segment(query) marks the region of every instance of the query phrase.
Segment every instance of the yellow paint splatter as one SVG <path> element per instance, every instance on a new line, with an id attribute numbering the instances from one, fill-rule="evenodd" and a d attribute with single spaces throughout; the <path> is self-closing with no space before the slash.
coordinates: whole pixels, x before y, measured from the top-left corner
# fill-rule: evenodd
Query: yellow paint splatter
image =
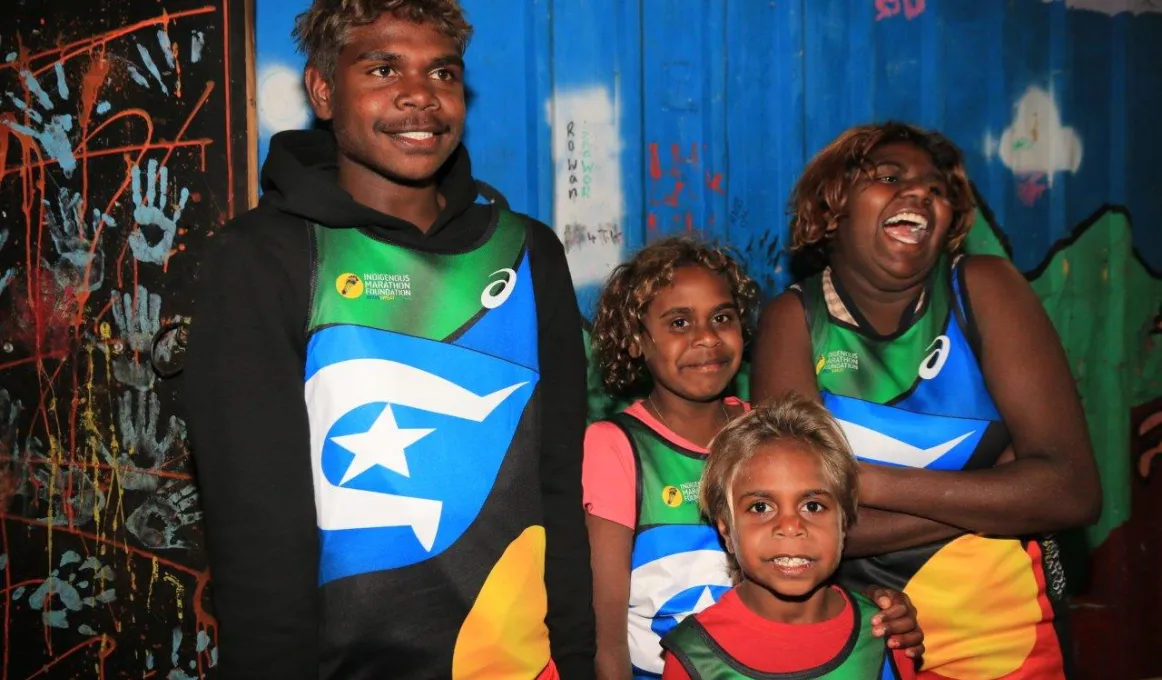
<path id="1" fill-rule="evenodd" d="M 98 329 L 99 331 L 99 337 L 103 340 L 107 340 L 112 337 L 111 326 L 107 321 L 102 321 L 99 325 Z"/>
<path id="2" fill-rule="evenodd" d="M 173 587 L 175 591 L 175 595 L 177 606 L 177 617 L 180 622 L 183 618 L 184 612 L 183 610 L 184 592 L 184 587 L 178 578 L 168 573 L 164 575 L 163 579 Z"/>
<path id="3" fill-rule="evenodd" d="M 153 593 L 154 585 L 158 577 L 159 564 L 156 555 L 151 560 L 151 575 L 147 597 L 146 606 L 147 611 L 150 611 L 152 595 Z"/>

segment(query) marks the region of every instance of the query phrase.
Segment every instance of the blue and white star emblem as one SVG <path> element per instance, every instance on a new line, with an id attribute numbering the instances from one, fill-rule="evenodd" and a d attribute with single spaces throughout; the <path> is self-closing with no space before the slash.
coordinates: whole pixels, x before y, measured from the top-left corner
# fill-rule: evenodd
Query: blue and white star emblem
<path id="1" fill-rule="evenodd" d="M 309 415 L 316 508 L 321 544 L 320 580 L 324 583 L 345 576 L 407 566 L 436 556 L 455 543 L 479 513 L 491 489 L 539 375 L 531 369 L 454 345 L 362 327 L 336 326 L 322 330 L 311 338 L 305 394 Z"/>

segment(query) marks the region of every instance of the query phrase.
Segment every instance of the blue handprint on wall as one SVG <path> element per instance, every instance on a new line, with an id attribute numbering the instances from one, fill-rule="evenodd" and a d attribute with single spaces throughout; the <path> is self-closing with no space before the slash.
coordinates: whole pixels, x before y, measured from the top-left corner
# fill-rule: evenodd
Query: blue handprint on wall
<path id="1" fill-rule="evenodd" d="M 59 189 L 56 214 L 47 200 L 42 202 L 46 208 L 46 221 L 52 241 L 62 261 L 54 271 L 58 284 L 63 288 L 69 288 L 81 292 L 92 292 L 98 290 L 103 283 L 105 263 L 103 249 L 94 246 L 94 241 L 100 238 L 99 229 L 103 226 L 116 227 L 116 220 L 94 207 L 90 226 L 86 227 L 81 211 L 82 196 L 63 187 Z"/>
<path id="2" fill-rule="evenodd" d="M 73 128 L 73 117 L 69 114 L 50 113 L 56 109 L 53 100 L 43 88 L 31 71 L 25 69 L 20 72 L 21 78 L 29 92 L 33 96 L 38 107 L 30 106 L 12 92 L 7 92 L 8 98 L 15 106 L 26 114 L 29 124 L 25 125 L 6 119 L 0 121 L 19 134 L 35 139 L 40 145 L 45 155 L 58 163 L 66 177 L 70 177 L 76 167 L 76 161 L 69 135 Z M 57 92 L 62 102 L 70 96 L 62 65 L 59 61 L 54 67 L 57 83 Z"/>
<path id="3" fill-rule="evenodd" d="M 185 441 L 186 429 L 185 423 L 176 416 L 170 416 L 165 433 L 158 439 L 158 427 L 160 415 L 160 401 L 154 392 L 124 392 L 118 400 L 118 431 L 121 436 L 121 445 L 116 459 L 102 444 L 102 455 L 110 465 L 116 467 L 120 485 L 125 490 L 155 490 L 159 484 L 156 472 L 166 464 L 171 450 Z M 149 466 L 139 466 L 136 460 L 143 456 L 149 461 Z"/>
<path id="4" fill-rule="evenodd" d="M 125 340 L 120 353 L 115 355 L 112 362 L 114 378 L 121 383 L 145 391 L 153 385 L 155 376 L 149 361 L 153 337 L 161 327 L 161 297 L 157 294 L 152 294 L 143 286 L 137 286 L 136 302 L 132 293 L 113 292 L 111 301 L 112 313 L 118 336 Z M 106 345 L 101 345 L 102 349 L 106 350 Z"/>
<path id="5" fill-rule="evenodd" d="M 198 505 L 199 501 L 196 487 L 192 482 L 186 481 L 171 480 L 134 510 L 126 520 L 126 528 L 146 547 L 154 550 L 190 547 L 186 542 L 178 538 L 178 532 L 200 519 L 202 515 Z"/>
<path id="6" fill-rule="evenodd" d="M 171 215 L 165 215 L 168 184 L 168 168 L 162 165 L 159 172 L 157 160 L 151 159 L 147 166 L 146 190 L 143 198 L 141 182 L 141 170 L 138 164 L 132 168 L 131 174 L 134 209 L 133 215 L 138 227 L 129 237 L 129 244 L 135 258 L 139 261 L 163 265 L 170 253 L 177 230 L 177 223 L 190 195 L 188 188 L 182 188 L 179 193 L 179 200 Z M 155 243 L 150 243 L 140 227 L 156 227 L 161 233 L 160 239 Z"/>

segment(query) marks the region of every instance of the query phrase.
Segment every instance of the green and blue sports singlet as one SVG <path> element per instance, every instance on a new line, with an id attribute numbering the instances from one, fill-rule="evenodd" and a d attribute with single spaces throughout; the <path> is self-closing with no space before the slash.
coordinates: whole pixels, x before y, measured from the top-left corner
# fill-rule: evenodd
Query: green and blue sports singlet
<path id="1" fill-rule="evenodd" d="M 433 253 L 380 241 L 360 230 L 314 227 L 316 266 L 309 317 L 305 380 L 319 540 L 323 664 L 341 678 L 361 667 L 359 656 L 388 648 L 398 661 L 394 677 L 427 677 L 438 668 L 440 677 L 521 680 L 554 675 L 545 620 L 547 601 L 544 578 L 545 542 L 539 494 L 529 493 L 526 480 L 539 478 L 539 447 L 528 445 L 537 430 L 537 409 L 528 407 L 539 379 L 537 315 L 523 220 L 497 207 L 486 241 L 462 253 Z M 385 606 L 379 626 L 345 616 L 344 602 L 386 602 L 399 601 L 399 593 L 423 593 L 423 608 Z"/>
<path id="2" fill-rule="evenodd" d="M 842 425 L 856 455 L 865 462 L 943 470 L 971 470 L 992 467 L 1009 444 L 1010 436 L 985 384 L 978 360 L 979 342 L 965 290 L 963 265 L 942 258 L 933 272 L 920 301 L 895 335 L 877 336 L 828 269 L 797 286 L 808 321 L 819 390 L 825 404 Z M 846 586 L 858 591 L 873 583 L 904 590 L 916 606 L 925 635 L 926 652 L 921 677 L 971 680 L 1065 678 L 1057 611 L 1065 584 L 1052 540 L 993 538 L 972 534 L 874 557 L 845 560 L 839 573 Z"/>
<path id="3" fill-rule="evenodd" d="M 846 591 L 851 603 L 853 618 L 851 634 L 843 648 L 833 659 L 816 668 L 786 673 L 772 673 L 750 668 L 731 656 L 711 636 L 694 616 L 685 619 L 663 642 L 664 647 L 672 653 L 693 680 L 895 680 L 901 676 L 891 652 L 882 638 L 874 637 L 872 618 L 879 610 L 869 599 L 855 592 Z"/>
<path id="4" fill-rule="evenodd" d="M 631 415 L 619 414 L 612 419 L 626 434 L 633 451 L 637 475 L 637 518 L 632 552 L 628 626 L 630 656 L 635 678 L 660 678 L 664 661 L 659 641 L 684 618 L 713 604 L 732 587 L 726 555 L 717 530 L 706 522 L 697 507 L 698 489 L 706 458 L 705 454 L 687 450 L 668 440 Z"/>

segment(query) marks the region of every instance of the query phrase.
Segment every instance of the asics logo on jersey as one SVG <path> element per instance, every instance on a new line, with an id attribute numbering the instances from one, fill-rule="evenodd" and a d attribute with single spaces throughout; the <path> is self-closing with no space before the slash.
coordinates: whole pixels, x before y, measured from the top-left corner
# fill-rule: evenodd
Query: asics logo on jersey
<path id="1" fill-rule="evenodd" d="M 937 377 L 948 359 L 951 348 L 951 341 L 947 335 L 941 335 L 934 339 L 927 349 L 932 351 L 921 361 L 918 370 L 919 377 L 926 380 L 930 380 Z"/>
<path id="2" fill-rule="evenodd" d="M 505 268 L 493 272 L 490 276 L 502 274 L 503 278 L 490 281 L 482 291 L 480 301 L 482 306 L 488 309 L 494 309 L 502 305 L 508 298 L 516 287 L 517 274 L 512 268 Z"/>

